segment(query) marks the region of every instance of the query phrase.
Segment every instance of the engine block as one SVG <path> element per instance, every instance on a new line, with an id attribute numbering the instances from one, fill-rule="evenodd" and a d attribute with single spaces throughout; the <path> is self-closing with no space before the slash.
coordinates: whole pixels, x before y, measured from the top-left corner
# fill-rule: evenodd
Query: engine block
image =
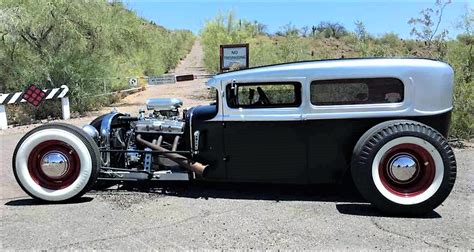
<path id="1" fill-rule="evenodd" d="M 134 127 L 136 133 L 147 133 L 168 134 L 183 134 L 185 124 L 184 121 L 170 119 L 152 118 L 145 118 L 147 119 L 140 120 L 133 123 L 132 127 Z"/>

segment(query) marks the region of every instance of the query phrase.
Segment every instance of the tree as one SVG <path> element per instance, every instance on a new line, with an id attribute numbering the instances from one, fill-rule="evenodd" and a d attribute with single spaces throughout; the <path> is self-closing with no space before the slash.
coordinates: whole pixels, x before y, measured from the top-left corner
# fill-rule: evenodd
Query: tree
<path id="1" fill-rule="evenodd" d="M 368 33 L 365 26 L 363 22 L 359 20 L 358 19 L 355 23 L 356 27 L 355 32 L 358 39 L 363 41 L 367 39 L 368 37 Z"/>
<path id="2" fill-rule="evenodd" d="M 263 35 L 267 34 L 267 25 L 264 24 L 257 21 L 254 21 L 254 25 L 256 29 L 256 31 L 258 35 Z"/>
<path id="3" fill-rule="evenodd" d="M 282 36 L 288 37 L 289 36 L 298 36 L 300 32 L 298 28 L 296 28 L 291 22 L 281 27 L 279 32 L 277 32 L 277 35 Z"/>
<path id="4" fill-rule="evenodd" d="M 307 37 L 308 32 L 309 30 L 309 26 L 303 26 L 300 30 L 302 37 Z"/>
<path id="5" fill-rule="evenodd" d="M 444 1 L 442 0 L 436 0 L 435 5 L 436 9 L 430 8 L 423 9 L 420 13 L 420 17 L 415 18 L 411 18 L 407 23 L 413 26 L 410 34 L 418 39 L 425 41 L 429 49 L 433 44 L 437 44 L 437 46 L 441 46 L 446 38 L 448 31 L 445 29 L 439 31 L 440 25 L 442 21 L 444 11 L 447 5 L 451 3 L 451 0 Z"/>
<path id="6" fill-rule="evenodd" d="M 345 27 L 341 24 L 336 22 L 337 23 L 331 22 L 322 22 L 315 28 L 318 32 L 323 34 L 325 38 L 333 37 L 338 39 L 339 38 L 343 36 L 347 35 L 347 31 Z"/>
<path id="7" fill-rule="evenodd" d="M 71 95 L 71 105 L 73 110 L 81 112 L 100 106 L 107 99 L 95 96 L 103 90 L 104 80 L 108 90 L 122 88 L 128 83 L 123 80 L 130 76 L 139 76 L 145 73 L 155 75 L 162 74 L 174 67 L 191 46 L 193 39 L 192 33 L 188 31 L 171 31 L 139 17 L 133 12 L 126 9 L 122 3 L 114 1 L 94 0 L 61 1 L 42 0 L 28 1 L 0 0 L 0 84 L 0 92 L 18 91 L 30 84 L 36 84 L 43 88 L 58 87 L 63 84 L 69 85 Z M 48 102 L 41 109 L 48 107 Z"/>

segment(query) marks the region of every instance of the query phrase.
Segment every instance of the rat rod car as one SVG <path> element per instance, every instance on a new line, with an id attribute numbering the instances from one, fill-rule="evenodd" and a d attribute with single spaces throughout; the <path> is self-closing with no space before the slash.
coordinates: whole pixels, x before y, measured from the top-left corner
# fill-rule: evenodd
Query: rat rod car
<path id="1" fill-rule="evenodd" d="M 136 116 L 114 112 L 99 117 L 81 129 L 67 124 L 46 124 L 27 133 L 19 142 L 14 153 L 13 172 L 22 189 L 32 197 L 47 201 L 63 201 L 80 196 L 89 190 L 98 181 L 187 180 L 200 179 L 220 181 L 285 183 L 300 184 L 337 183 L 346 174 L 351 175 L 357 188 L 366 199 L 378 208 L 388 213 L 419 214 L 433 210 L 446 199 L 453 187 L 456 175 L 456 163 L 454 155 L 446 139 L 452 110 L 453 70 L 448 64 L 425 59 L 341 59 L 291 63 L 260 67 L 219 74 L 209 80 L 206 84 L 215 90 L 216 101 L 208 105 L 193 107 L 180 113 L 181 99 L 147 99 L 148 116 L 142 108 Z"/>

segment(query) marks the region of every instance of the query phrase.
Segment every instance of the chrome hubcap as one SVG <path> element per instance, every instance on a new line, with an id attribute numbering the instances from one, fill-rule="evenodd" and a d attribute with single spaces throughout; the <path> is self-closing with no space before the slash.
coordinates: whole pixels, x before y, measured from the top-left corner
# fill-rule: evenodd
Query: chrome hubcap
<path id="1" fill-rule="evenodd" d="M 412 156 L 408 154 L 402 154 L 397 156 L 396 156 L 390 161 L 389 166 L 389 172 L 391 177 L 395 180 L 400 183 L 408 183 L 412 181 L 416 176 L 418 169 L 416 159 Z"/>
<path id="2" fill-rule="evenodd" d="M 43 157 L 40 165 L 41 169 L 45 175 L 51 178 L 58 178 L 66 174 L 68 170 L 69 166 L 68 161 L 66 157 L 63 153 L 56 151 L 52 151 L 47 153 L 43 156 Z"/>

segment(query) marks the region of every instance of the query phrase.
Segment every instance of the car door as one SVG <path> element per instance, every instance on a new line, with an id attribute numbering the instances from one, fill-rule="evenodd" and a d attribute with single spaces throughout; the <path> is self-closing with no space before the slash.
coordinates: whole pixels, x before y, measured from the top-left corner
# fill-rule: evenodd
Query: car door
<path id="1" fill-rule="evenodd" d="M 223 98 L 224 147 L 227 175 L 228 180 L 237 181 L 306 183 L 306 140 L 301 131 L 302 127 L 301 112 L 303 103 L 301 94 L 304 78 L 293 78 L 282 80 L 235 80 L 222 83 L 225 94 Z"/>

